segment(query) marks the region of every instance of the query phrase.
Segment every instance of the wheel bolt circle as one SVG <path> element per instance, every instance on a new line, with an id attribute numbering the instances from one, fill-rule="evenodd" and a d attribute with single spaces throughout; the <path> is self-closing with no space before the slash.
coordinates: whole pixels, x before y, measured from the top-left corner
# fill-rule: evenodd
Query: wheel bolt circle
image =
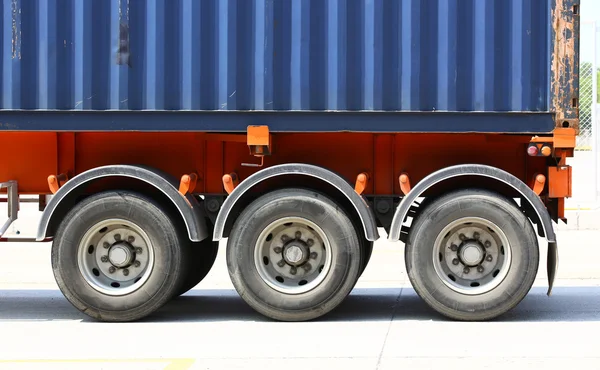
<path id="1" fill-rule="evenodd" d="M 493 259 L 492 255 L 487 255 L 486 260 L 489 262 L 491 262 Z"/>
<path id="2" fill-rule="evenodd" d="M 451 250 L 455 252 L 456 252 L 458 248 L 457 245 L 453 244 L 450 246 L 450 248 Z"/>
<path id="3" fill-rule="evenodd" d="M 106 256 L 102 256 L 101 259 L 102 262 L 107 263 L 109 260 L 108 256 L 104 255 Z"/>
<path id="4" fill-rule="evenodd" d="M 300 231 L 296 231 L 295 236 L 296 239 L 300 239 L 302 235 Z"/>
<path id="5" fill-rule="evenodd" d="M 310 258 L 312 259 L 316 259 L 318 256 L 319 255 L 315 252 L 313 252 L 310 254 Z"/>
<path id="6" fill-rule="evenodd" d="M 470 270 L 468 267 L 465 267 L 463 270 L 464 273 L 467 274 L 471 271 Z"/>
<path id="7" fill-rule="evenodd" d="M 292 275 L 296 275 L 297 271 L 296 267 L 291 267 L 290 272 Z"/>
<path id="8" fill-rule="evenodd" d="M 477 232 L 474 232 L 473 237 L 473 239 L 478 240 L 479 240 L 480 236 L 481 235 Z"/>
<path id="9" fill-rule="evenodd" d="M 489 240 L 487 242 L 486 240 L 484 244 L 485 246 L 487 248 L 491 247 L 491 243 Z"/>
<path id="10" fill-rule="evenodd" d="M 307 264 L 303 265 L 303 267 L 305 270 L 306 271 L 312 270 L 311 269 L 312 267 L 310 263 L 305 263 Z"/>
<path id="11" fill-rule="evenodd" d="M 112 265 L 109 269 L 109 273 L 111 273 L 111 274 L 115 272 L 116 270 L 117 269 L 113 266 Z"/>
<path id="12" fill-rule="evenodd" d="M 136 249 L 135 247 L 135 253 L 138 254 L 142 254 L 142 249 L 141 247 L 137 247 Z"/>
<path id="13" fill-rule="evenodd" d="M 284 235 L 281 236 L 281 241 L 284 242 L 288 241 L 289 239 L 289 237 L 288 236 L 284 234 Z"/>
<path id="14" fill-rule="evenodd" d="M 135 237 L 133 236 L 129 236 L 127 240 L 128 240 L 129 243 L 133 243 L 135 241 Z"/>
<path id="15" fill-rule="evenodd" d="M 107 242 L 104 242 L 103 245 L 104 249 L 108 249 L 110 246 L 111 245 Z"/>
<path id="16" fill-rule="evenodd" d="M 129 275 L 129 270 L 128 269 L 124 269 L 123 272 L 124 275 L 127 276 Z"/>
<path id="17" fill-rule="evenodd" d="M 277 265 L 280 267 L 283 267 L 285 265 L 285 261 L 283 259 L 278 262 L 277 261 Z"/>
<path id="18" fill-rule="evenodd" d="M 274 252 L 280 254 L 282 252 L 282 248 L 278 246 L 274 248 Z"/>
<path id="19" fill-rule="evenodd" d="M 121 236 L 120 234 L 116 234 L 115 233 L 114 238 L 116 241 L 120 241 L 121 240 Z"/>
<path id="20" fill-rule="evenodd" d="M 308 239 L 307 242 L 307 244 L 309 247 L 314 245 L 314 240 L 312 239 Z"/>
<path id="21" fill-rule="evenodd" d="M 458 265 L 459 264 L 459 260 L 456 258 L 455 257 L 452 261 L 452 262 L 454 265 Z"/>
<path id="22" fill-rule="evenodd" d="M 481 273 L 485 270 L 484 269 L 483 266 L 478 266 L 477 269 L 478 272 Z"/>
<path id="23" fill-rule="evenodd" d="M 141 264 L 140 261 L 135 261 L 134 264 L 135 267 L 140 267 Z"/>
<path id="24" fill-rule="evenodd" d="M 466 240 L 466 236 L 465 235 L 461 233 L 462 234 L 459 234 L 460 241 L 461 240 Z"/>

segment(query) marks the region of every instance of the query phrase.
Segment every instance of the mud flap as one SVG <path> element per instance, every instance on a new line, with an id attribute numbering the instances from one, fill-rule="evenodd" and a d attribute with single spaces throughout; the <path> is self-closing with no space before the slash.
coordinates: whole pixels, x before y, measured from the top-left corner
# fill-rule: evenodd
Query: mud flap
<path id="1" fill-rule="evenodd" d="M 557 243 L 548 243 L 547 269 L 548 281 L 549 285 L 547 295 L 550 297 L 553 286 L 556 273 L 558 266 L 558 256 Z"/>

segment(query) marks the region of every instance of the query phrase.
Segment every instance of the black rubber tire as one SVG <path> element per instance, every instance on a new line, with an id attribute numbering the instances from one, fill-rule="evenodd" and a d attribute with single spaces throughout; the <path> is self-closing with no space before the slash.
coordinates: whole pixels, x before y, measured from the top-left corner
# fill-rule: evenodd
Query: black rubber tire
<path id="1" fill-rule="evenodd" d="M 464 321 L 480 321 L 493 319 L 507 312 L 519 304 L 529 291 L 535 279 L 539 263 L 539 251 L 536 235 L 530 222 L 511 200 L 492 192 L 476 189 L 467 189 L 453 192 L 436 199 L 425 208 L 412 227 L 406 244 L 405 255 L 406 267 L 409 278 L 416 292 L 429 306 L 439 313 L 449 318 Z M 459 293 L 446 286 L 437 275 L 434 268 L 432 254 L 436 237 L 449 223 L 457 219 L 470 216 L 484 218 L 501 226 L 511 246 L 512 260 L 508 274 L 498 286 L 490 291 L 477 295 L 468 295 Z"/>
<path id="2" fill-rule="evenodd" d="M 185 274 L 185 278 L 176 296 L 182 295 L 192 289 L 202 281 L 208 274 L 212 268 L 217 257 L 219 245 L 219 241 L 212 241 L 212 232 L 206 239 L 200 242 L 191 244 L 189 254 L 187 270 Z"/>
<path id="3" fill-rule="evenodd" d="M 331 200 L 322 194 L 313 191 L 300 189 L 284 189 L 269 193 L 259 198 L 247 207 L 238 218 L 229 237 L 226 256 L 228 269 L 232 282 L 242 299 L 258 312 L 267 317 L 282 321 L 305 321 L 318 318 L 335 309 L 351 291 L 357 281 L 361 267 L 361 258 L 360 243 L 353 225 L 347 215 Z M 319 225 L 327 236 L 331 245 L 333 259 L 331 269 L 323 282 L 310 291 L 300 294 L 287 294 L 274 290 L 261 279 L 254 262 L 254 253 L 256 242 L 260 234 L 269 224 L 278 219 L 291 216 L 303 217 Z"/>
<path id="4" fill-rule="evenodd" d="M 51 257 L 54 276 L 61 291 L 68 301 L 80 311 L 97 320 L 115 322 L 136 321 L 151 314 L 160 308 L 173 297 L 182 283 L 188 240 L 156 202 L 142 195 L 127 191 L 107 191 L 89 197 L 78 204 L 67 214 L 58 229 L 52 245 Z M 145 231 L 152 242 L 154 250 L 154 266 L 152 274 L 141 288 L 122 296 L 112 296 L 101 293 L 90 286 L 79 271 L 77 253 L 79 242 L 90 226 L 103 220 L 116 217 L 126 219 L 136 224 Z"/>

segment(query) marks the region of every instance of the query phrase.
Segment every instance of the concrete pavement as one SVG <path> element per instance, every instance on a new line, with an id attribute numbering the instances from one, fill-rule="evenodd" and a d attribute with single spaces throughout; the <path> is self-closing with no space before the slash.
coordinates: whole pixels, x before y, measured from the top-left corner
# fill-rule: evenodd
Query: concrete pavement
<path id="1" fill-rule="evenodd" d="M 314 369 L 340 367 L 355 369 L 457 369 L 466 367 L 496 369 L 508 367 L 600 369 L 600 355 L 595 338 L 600 330 L 600 231 L 561 231 L 559 280 L 552 297 L 545 296 L 545 262 L 541 264 L 535 287 L 517 308 L 498 320 L 486 323 L 463 323 L 446 320 L 428 308 L 410 287 L 405 274 L 401 244 L 377 243 L 372 261 L 354 291 L 337 310 L 317 321 L 305 323 L 281 323 L 268 320 L 254 312 L 239 298 L 229 282 L 222 247 L 215 266 L 207 278 L 188 294 L 173 301 L 151 317 L 141 322 L 118 324 L 93 322 L 73 308 L 61 295 L 53 281 L 49 258 L 50 244 L 0 244 L 0 369 L 243 369 Z"/>

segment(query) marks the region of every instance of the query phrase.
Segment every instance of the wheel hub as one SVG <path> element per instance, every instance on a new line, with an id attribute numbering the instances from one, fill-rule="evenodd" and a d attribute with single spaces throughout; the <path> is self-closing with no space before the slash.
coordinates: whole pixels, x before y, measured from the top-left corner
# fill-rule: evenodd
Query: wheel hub
<path id="1" fill-rule="evenodd" d="M 477 217 L 465 217 L 451 222 L 440 231 L 435 241 L 432 255 L 435 272 L 442 282 L 451 289 L 462 294 L 474 295 L 489 292 L 501 283 L 508 273 L 511 260 L 511 251 L 509 242 L 501 227 L 488 220 Z"/>
<path id="2" fill-rule="evenodd" d="M 123 268 L 128 266 L 132 264 L 135 257 L 135 253 L 132 247 L 127 243 L 122 242 L 114 245 L 110 248 L 108 255 L 110 263 L 114 266 L 118 268 Z"/>
<path id="3" fill-rule="evenodd" d="M 286 217 L 273 222 L 264 229 L 259 236 L 255 248 L 255 265 L 260 276 L 266 284 L 276 291 L 288 294 L 300 294 L 310 291 L 320 284 L 326 277 L 332 265 L 331 246 L 324 231 L 315 223 L 307 219 L 299 217 Z"/>
<path id="4" fill-rule="evenodd" d="M 467 242 L 460 248 L 459 257 L 461 259 L 462 263 L 468 266 L 476 266 L 480 264 L 485 256 L 485 252 L 483 247 L 476 242 Z"/>
<path id="5" fill-rule="evenodd" d="M 298 266 L 302 264 L 307 260 L 309 256 L 309 252 L 307 247 L 301 244 L 297 241 L 295 241 L 284 248 L 283 255 L 285 262 L 293 266 Z"/>
<path id="6" fill-rule="evenodd" d="M 154 263 L 154 257 L 153 246 L 146 232 L 133 222 L 124 219 L 116 218 L 102 221 L 92 225 L 79 242 L 78 255 L 78 261 L 79 269 L 87 283 L 96 290 L 104 294 L 112 296 L 119 296 L 128 294 L 136 290 L 144 284 L 151 274 Z"/>

